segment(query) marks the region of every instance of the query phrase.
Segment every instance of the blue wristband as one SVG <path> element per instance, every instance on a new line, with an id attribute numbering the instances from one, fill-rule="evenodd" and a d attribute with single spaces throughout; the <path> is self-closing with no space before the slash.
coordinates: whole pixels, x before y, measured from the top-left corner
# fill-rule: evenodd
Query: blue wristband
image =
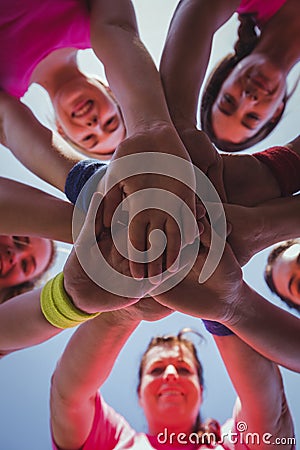
<path id="1" fill-rule="evenodd" d="M 207 331 L 212 334 L 218 336 L 234 335 L 234 333 L 228 328 L 224 325 L 218 322 L 202 319 L 202 321 Z"/>
<path id="2" fill-rule="evenodd" d="M 82 160 L 75 165 L 68 174 L 65 185 L 65 193 L 68 199 L 74 204 L 76 203 L 80 193 L 80 202 L 76 205 L 81 207 L 85 211 L 87 211 L 92 196 L 96 189 L 99 182 L 105 174 L 107 169 L 107 164 L 94 160 Z M 87 183 L 88 179 L 91 182 Z"/>

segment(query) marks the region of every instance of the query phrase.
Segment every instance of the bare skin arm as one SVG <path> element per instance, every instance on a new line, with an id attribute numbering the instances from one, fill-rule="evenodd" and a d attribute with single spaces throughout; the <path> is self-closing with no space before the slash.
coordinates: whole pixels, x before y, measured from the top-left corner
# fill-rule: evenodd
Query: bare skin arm
<path id="1" fill-rule="evenodd" d="M 91 38 L 93 48 L 97 56 L 104 65 L 109 84 L 122 108 L 126 125 L 127 134 L 130 136 L 134 133 L 141 131 L 148 131 L 147 127 L 156 123 L 171 124 L 167 106 L 164 96 L 159 74 L 150 55 L 140 40 L 133 6 L 131 0 L 114 0 L 110 2 L 103 0 L 90 0 L 91 12 Z"/>
<path id="2" fill-rule="evenodd" d="M 92 46 L 97 56 L 103 64 L 109 84 L 120 105 L 126 126 L 127 138 L 118 147 L 112 159 L 112 163 L 124 156 L 153 152 L 157 153 L 156 159 L 161 152 L 178 156 L 189 161 L 189 156 L 176 131 L 170 117 L 159 74 L 152 59 L 139 38 L 135 14 L 131 1 L 115 0 L 108 2 L 104 0 L 91 0 L 90 4 L 91 10 L 91 36 Z M 148 164 L 144 163 L 137 164 L 139 175 L 129 178 L 124 174 L 123 178 L 114 191 L 108 194 L 104 202 L 104 225 L 109 227 L 114 210 L 123 198 L 144 188 L 148 189 L 155 188 L 172 191 L 188 205 L 193 212 L 195 211 L 195 199 L 192 191 L 180 183 L 157 173 L 149 175 L 144 173 Z M 133 220 L 129 228 L 130 239 L 134 247 L 142 251 L 146 250 L 149 232 L 154 228 L 164 230 L 171 245 L 167 246 L 166 253 L 167 267 L 172 264 L 180 248 L 179 239 L 179 232 L 164 210 L 147 210 L 140 213 L 138 220 Z M 154 262 L 147 265 L 147 269 L 150 276 L 159 274 L 162 270 L 162 257 L 158 257 Z M 144 277 L 145 271 L 145 265 L 130 261 L 131 273 L 138 278 Z M 115 166 L 110 164 L 106 176 L 106 182 L 115 178 L 116 172 Z M 133 210 L 132 200 L 129 200 L 129 212 Z M 195 236 L 188 233 L 188 240 L 193 240 Z M 191 181 L 193 178 L 192 166 L 190 167 Z M 153 198 L 160 197 L 157 193 L 153 193 Z"/>
<path id="3" fill-rule="evenodd" d="M 37 189 L 9 179 L 0 178 L 0 201 L 1 223 L 0 234 L 11 234 L 37 236 L 72 243 L 71 223 L 73 210 L 73 205 Z M 58 334 L 61 330 L 50 325 L 45 319 L 40 308 L 40 295 L 41 289 L 35 289 L 10 299 L 0 305 L 0 357 L 12 352 L 38 344 Z"/>
<path id="4" fill-rule="evenodd" d="M 240 421 L 247 423 L 247 431 L 243 433 L 244 439 L 248 433 L 257 433 L 259 440 L 253 442 L 250 440 L 246 442 L 251 450 L 261 449 L 261 450 L 270 448 L 270 444 L 274 443 L 276 438 L 282 438 L 293 437 L 293 422 L 288 408 L 281 376 L 280 372 L 277 366 L 269 360 L 262 356 L 250 347 L 237 336 L 229 336 L 221 337 L 215 336 L 214 338 L 217 346 L 227 370 L 229 376 L 234 386 L 238 396 L 234 411 L 234 419 L 236 424 Z M 292 446 L 278 444 L 279 449 L 290 449 Z M 264 443 L 263 436 L 266 440 Z"/>
<path id="5" fill-rule="evenodd" d="M 14 351 L 22 349 L 39 344 L 58 334 L 62 330 L 52 326 L 44 317 L 41 311 L 40 304 L 40 295 L 41 289 L 36 289 L 26 293 L 22 294 L 11 299 L 0 305 L 0 357 Z"/>
<path id="6" fill-rule="evenodd" d="M 73 209 L 73 205 L 38 189 L 10 179 L 0 178 L 0 213 L 1 217 L 0 226 L 0 234 L 13 234 L 29 236 L 36 236 L 65 242 L 72 243 L 72 235 L 71 228 Z"/>
<path id="7" fill-rule="evenodd" d="M 119 353 L 132 333 L 138 325 L 139 321 L 130 321 L 130 317 L 126 321 L 126 314 L 118 311 L 102 314 L 90 322 L 82 325 L 72 337 L 59 362 L 52 378 L 50 403 L 51 411 L 51 426 L 54 439 L 59 448 L 66 448 L 79 449 L 83 445 L 89 434 L 93 421 L 95 409 L 95 398 L 98 388 L 104 383 L 110 372 Z"/>
<path id="8" fill-rule="evenodd" d="M 160 69 L 166 97 L 171 116 L 176 126 L 183 128 L 195 128 L 199 93 L 203 82 L 210 56 L 213 37 L 215 32 L 229 19 L 239 5 L 239 1 L 233 0 L 225 2 L 218 0 L 181 0 L 178 5 L 173 17 L 168 33 L 160 65 Z"/>
<path id="9" fill-rule="evenodd" d="M 208 175 L 218 191 L 223 201 L 248 206 L 252 206 L 280 196 L 279 185 L 266 165 L 260 162 L 250 155 L 219 155 L 213 146 L 205 145 L 205 141 L 197 128 L 198 99 L 210 56 L 212 41 L 215 31 L 225 23 L 237 8 L 240 2 L 234 1 L 223 2 L 218 0 L 180 0 L 171 22 L 160 65 L 161 76 L 170 113 L 177 130 L 187 149 L 194 164 Z M 294 151 L 299 152 L 299 138 L 290 144 Z"/>
<path id="10" fill-rule="evenodd" d="M 227 198 L 228 203 L 238 204 L 245 206 L 254 206 L 272 199 L 279 198 L 281 194 L 278 182 L 268 167 L 251 155 L 226 155 L 222 154 L 223 168 L 223 177 L 226 188 Z"/>
<path id="11" fill-rule="evenodd" d="M 23 349 L 41 343 L 62 331 L 61 329 L 54 327 L 48 323 L 41 311 L 40 302 L 41 289 L 36 289 L 22 294 L 8 300 L 0 305 L 0 357 L 13 351 Z M 146 293 L 142 282 L 138 285 L 135 298 L 120 297 L 104 290 L 92 281 L 82 267 L 73 249 L 64 267 L 64 277 L 66 291 L 71 297 L 77 307 L 88 312 L 97 311 L 106 311 L 125 307 L 136 302 Z M 91 235 L 100 235 L 102 228 L 101 213 L 97 219 L 95 232 L 94 216 L 94 203 L 92 202 L 89 213 L 85 219 L 85 228 L 76 242 L 76 246 L 84 246 L 84 251 L 87 255 L 87 259 L 93 267 L 93 254 L 94 248 L 90 246 Z M 113 266 L 115 265 L 122 274 L 130 276 L 128 261 L 121 257 L 114 248 L 109 233 L 101 238 L 101 248 L 107 261 Z M 35 216 L 31 218 L 26 226 L 33 227 L 38 236 L 41 230 L 38 219 L 37 211 L 30 204 L 31 212 L 35 212 Z M 145 303 L 145 309 L 149 321 L 152 316 L 152 308 L 154 303 L 153 313 L 155 316 L 155 301 Z M 61 232 L 68 236 L 71 218 L 67 215 L 66 230 Z M 38 199 L 40 192 L 32 188 L 33 198 Z M 159 311 L 170 312 L 158 304 Z M 46 234 L 57 234 L 47 228 Z M 56 206 L 55 202 L 49 206 L 49 211 Z M 48 200 L 48 194 L 44 194 L 43 201 Z M 100 275 L 99 260 L 96 260 L 98 270 Z M 9 232 L 17 229 L 22 232 L 24 228 L 15 228 Z M 14 181 L 9 180 L 10 185 L 16 185 Z M 22 190 L 23 184 L 17 187 Z M 1 207 L 1 193 L 0 195 L 0 209 Z M 95 194 L 95 198 L 97 198 L 100 194 Z M 56 217 L 56 213 L 53 209 L 54 217 Z M 35 225 L 30 221 L 35 220 Z M 46 208 L 46 204 L 40 208 Z M 49 218 L 46 213 L 45 219 Z M 27 190 L 25 197 L 29 194 Z M 58 221 L 63 219 L 57 217 Z"/>
<path id="12" fill-rule="evenodd" d="M 275 199 L 258 205 L 253 207 L 247 207 L 231 204 L 224 205 L 227 220 L 231 225 L 232 229 L 227 239 L 234 253 L 236 258 L 241 266 L 245 265 L 253 255 L 264 249 L 281 241 L 297 238 L 299 235 L 300 211 L 300 196 L 296 195 L 290 197 Z"/>
<path id="13" fill-rule="evenodd" d="M 281 195 L 279 184 L 270 169 L 263 163 L 258 160 L 252 155 L 228 155 L 222 154 L 224 183 L 226 187 L 227 199 L 229 203 L 239 204 L 246 206 L 254 206 L 260 203 L 280 197 Z M 300 136 L 285 145 L 300 155 Z"/>
<path id="14" fill-rule="evenodd" d="M 194 165 L 205 172 L 213 183 L 218 182 L 217 186 L 224 185 L 226 203 L 252 207 L 274 199 L 281 198 L 281 193 L 278 181 L 267 165 L 257 159 L 255 156 L 247 154 L 223 154 L 219 155 L 217 151 L 211 143 L 205 133 L 200 130 L 193 132 L 187 132 L 186 137 L 196 150 L 192 158 Z M 202 154 L 212 155 L 216 163 L 206 169 L 203 165 Z M 300 155 L 300 137 L 285 145 Z M 188 149 L 190 147 L 186 144 Z M 220 189 L 219 194 L 221 195 Z"/>
<path id="15" fill-rule="evenodd" d="M 26 106 L 16 99 L 1 91 L 0 96 L 0 126 L 1 130 L 0 135 L 2 144 L 6 146 L 22 164 L 35 174 L 45 181 L 54 186 L 63 192 L 67 175 L 73 166 L 84 157 L 74 150 L 57 134 L 55 134 L 39 123 L 27 106 Z"/>
<path id="16" fill-rule="evenodd" d="M 299 346 L 300 332 L 300 323 L 299 319 L 269 302 L 245 283 L 242 277 L 242 271 L 227 243 L 221 260 L 217 268 L 209 279 L 205 283 L 199 284 L 198 279 L 208 252 L 210 242 L 206 243 L 204 233 L 201 238 L 203 246 L 194 266 L 186 278 L 178 285 L 172 289 L 160 295 L 155 296 L 155 299 L 164 305 L 178 311 L 198 317 L 223 323 L 242 339 L 247 344 L 267 358 L 296 372 L 300 372 Z"/>
<path id="17" fill-rule="evenodd" d="M 212 146 L 203 145 L 203 137 L 197 127 L 198 99 L 209 61 L 214 33 L 227 21 L 234 12 L 239 3 L 235 0 L 224 2 L 217 0 L 210 1 L 206 0 L 181 0 L 176 9 L 170 25 L 160 64 L 160 70 L 166 98 L 172 120 L 195 165 L 208 175 L 215 186 L 222 200 L 227 200 L 221 176 L 222 170 L 222 159 Z"/>
<path id="18" fill-rule="evenodd" d="M 54 440 L 60 448 L 80 449 L 85 441 L 90 431 L 94 416 L 95 397 L 98 390 L 107 378 L 119 353 L 129 337 L 137 327 L 141 320 L 159 320 L 172 312 L 150 299 L 142 299 L 139 303 L 122 310 L 104 313 L 93 320 L 80 326 L 72 337 L 59 362 L 52 379 L 51 396 L 51 423 Z"/>

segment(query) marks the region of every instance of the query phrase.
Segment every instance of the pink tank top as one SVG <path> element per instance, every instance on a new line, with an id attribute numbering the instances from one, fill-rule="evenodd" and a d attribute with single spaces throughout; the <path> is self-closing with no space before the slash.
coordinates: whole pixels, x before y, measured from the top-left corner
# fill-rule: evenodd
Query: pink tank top
<path id="1" fill-rule="evenodd" d="M 31 74 L 39 62 L 55 49 L 71 47 L 80 49 L 91 48 L 90 36 L 89 13 L 86 0 L 0 0 L 0 89 L 18 98 L 22 97 L 29 87 Z"/>
<path id="2" fill-rule="evenodd" d="M 285 4 L 287 0 L 242 0 L 237 10 L 238 14 L 254 14 L 258 25 L 263 25 Z"/>

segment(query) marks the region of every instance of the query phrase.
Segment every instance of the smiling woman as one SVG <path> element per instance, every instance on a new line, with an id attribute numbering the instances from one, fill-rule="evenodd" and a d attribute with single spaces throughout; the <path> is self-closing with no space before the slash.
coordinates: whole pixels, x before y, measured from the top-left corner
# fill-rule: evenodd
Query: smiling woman
<path id="1" fill-rule="evenodd" d="M 225 3 L 218 0 L 181 0 L 173 16 L 161 62 L 161 71 L 170 112 L 179 132 L 183 135 L 184 129 L 195 128 L 199 95 L 209 61 L 214 34 L 234 13 L 238 13 L 240 22 L 237 41 L 232 52 L 220 61 L 209 76 L 202 92 L 201 107 L 201 127 L 220 150 L 231 152 L 243 150 L 250 147 L 264 139 L 279 123 L 290 95 L 286 80 L 292 69 L 300 60 L 299 32 L 298 0 L 229 0 Z"/>
<path id="2" fill-rule="evenodd" d="M 54 242 L 48 239 L 40 238 L 36 237 L 18 236 L 0 235 L 0 303 L 22 292 L 32 289 L 52 265 L 54 262 L 56 252 Z"/>
<path id="3" fill-rule="evenodd" d="M 298 6 L 296 0 L 280 0 L 261 3 L 255 0 L 250 2 L 241 1 L 238 9 L 240 24 L 237 43 L 235 44 L 234 53 L 227 56 L 214 69 L 205 88 L 202 99 L 201 112 L 202 127 L 221 150 L 228 151 L 238 151 L 252 146 L 267 136 L 279 122 L 283 114 L 289 95 L 287 91 L 287 78 L 289 73 L 299 60 L 299 45 L 294 32 L 299 26 L 298 18 L 294 14 Z M 283 27 L 290 30 L 279 40 L 279 31 Z"/>
<path id="4" fill-rule="evenodd" d="M 182 448 L 196 450 L 213 448 L 217 450 L 227 449 L 256 450 L 264 448 L 260 441 L 266 434 L 280 442 L 280 436 L 293 436 L 293 426 L 283 390 L 280 373 L 272 362 L 257 353 L 235 335 L 215 336 L 215 341 L 238 395 L 232 418 L 221 427 L 217 421 L 210 419 L 203 423 L 199 413 L 203 400 L 203 370 L 193 342 L 185 336 L 190 329 L 181 330 L 178 335 L 158 336 L 152 339 L 143 355 L 139 370 L 138 398 L 147 421 L 148 429 L 147 433 L 138 433 L 111 407 L 104 400 L 97 390 L 105 381 L 121 348 L 142 319 L 147 320 L 144 299 L 126 309 L 102 314 L 77 328 L 58 363 L 52 378 L 51 399 L 51 424 L 53 439 L 53 448 L 57 450 L 68 448 L 85 450 L 104 449 L 153 449 L 168 450 Z M 296 449 L 292 445 L 281 445 L 279 449 Z M 254 441 L 248 438 L 254 434 L 259 437 Z M 246 424 L 246 429 L 239 428 L 239 423 Z M 159 317 L 169 312 L 160 310 Z M 264 387 L 266 376 L 269 383 Z M 247 435 L 240 432 L 247 430 Z"/>
<path id="5" fill-rule="evenodd" d="M 125 130 L 123 120 L 120 109 L 110 89 L 98 79 L 86 76 L 79 72 L 76 66 L 75 68 L 72 80 L 56 91 L 51 90 L 48 84 L 48 90 L 56 115 L 56 123 L 58 131 L 64 138 L 84 154 L 89 155 L 93 154 L 103 156 L 103 160 L 107 156 L 111 157 L 118 144 L 125 138 Z M 51 61 L 55 64 L 57 57 L 56 51 L 45 59 L 44 64 L 46 75 L 49 79 L 49 71 L 51 71 Z M 35 81 L 43 85 L 43 73 L 37 71 L 37 75 Z M 74 61 L 76 61 L 76 51 L 72 50 L 74 57 Z"/>

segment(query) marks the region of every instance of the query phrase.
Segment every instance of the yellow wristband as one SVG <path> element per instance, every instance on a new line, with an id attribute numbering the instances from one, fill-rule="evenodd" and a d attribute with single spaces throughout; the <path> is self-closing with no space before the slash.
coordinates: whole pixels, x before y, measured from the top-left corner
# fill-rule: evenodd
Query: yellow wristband
<path id="1" fill-rule="evenodd" d="M 41 292 L 40 301 L 41 305 L 41 309 L 47 321 L 55 327 L 64 329 L 76 326 L 99 315 L 101 312 L 92 314 L 86 313 L 76 308 L 64 289 L 64 278 L 63 271 L 46 283 Z"/>

